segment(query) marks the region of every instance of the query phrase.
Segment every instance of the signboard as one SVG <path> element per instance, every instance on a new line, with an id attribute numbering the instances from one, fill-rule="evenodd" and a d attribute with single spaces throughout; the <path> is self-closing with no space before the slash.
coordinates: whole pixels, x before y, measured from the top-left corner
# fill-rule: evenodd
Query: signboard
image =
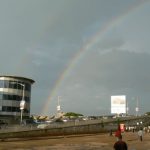
<path id="1" fill-rule="evenodd" d="M 57 111 L 60 111 L 60 105 L 57 106 Z"/>
<path id="2" fill-rule="evenodd" d="M 124 124 L 120 124 L 120 128 L 121 132 L 124 132 L 125 130 L 125 125 Z"/>
<path id="3" fill-rule="evenodd" d="M 126 96 L 124 95 L 120 95 L 122 96 L 111 96 L 111 113 L 114 114 L 119 114 L 126 113 Z"/>
<path id="4" fill-rule="evenodd" d="M 25 106 L 25 100 L 21 100 L 20 105 L 20 110 L 23 110 Z"/>

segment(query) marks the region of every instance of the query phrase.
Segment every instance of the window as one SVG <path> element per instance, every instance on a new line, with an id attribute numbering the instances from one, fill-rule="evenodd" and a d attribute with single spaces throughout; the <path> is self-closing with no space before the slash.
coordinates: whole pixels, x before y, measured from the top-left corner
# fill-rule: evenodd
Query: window
<path id="1" fill-rule="evenodd" d="M 2 111 L 7 111 L 7 107 L 6 106 L 2 106 Z"/>
<path id="2" fill-rule="evenodd" d="M 7 112 L 12 112 L 12 107 L 8 106 L 7 108 Z"/>
<path id="3" fill-rule="evenodd" d="M 25 89 L 30 92 L 31 90 L 31 85 L 29 84 L 25 84 Z"/>
<path id="4" fill-rule="evenodd" d="M 4 83 L 4 88 L 9 88 L 9 81 L 5 80 Z"/>
<path id="5" fill-rule="evenodd" d="M 0 93 L 0 100 L 3 100 L 3 95 L 4 94 Z"/>
<path id="6" fill-rule="evenodd" d="M 14 107 L 6 106 L 2 106 L 2 111 L 5 112 L 20 112 L 20 108 L 18 107 Z"/>
<path id="7" fill-rule="evenodd" d="M 12 107 L 12 112 L 16 112 L 17 111 L 16 107 Z"/>
<path id="8" fill-rule="evenodd" d="M 4 86 L 4 81 L 2 80 L 0 80 L 0 88 L 3 88 Z"/>
<path id="9" fill-rule="evenodd" d="M 23 97 L 18 95 L 12 95 L 0 93 L 0 100 L 10 100 L 21 101 Z M 24 99 L 26 102 L 30 102 L 30 97 L 25 96 Z"/>

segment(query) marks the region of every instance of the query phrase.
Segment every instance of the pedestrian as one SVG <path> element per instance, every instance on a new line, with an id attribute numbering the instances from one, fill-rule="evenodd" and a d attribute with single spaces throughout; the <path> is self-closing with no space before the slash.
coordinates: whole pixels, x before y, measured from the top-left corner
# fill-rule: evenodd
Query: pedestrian
<path id="1" fill-rule="evenodd" d="M 121 134 L 121 130 L 119 126 L 118 125 L 118 129 L 115 133 L 115 136 L 117 139 L 118 142 L 120 136 L 123 136 Z"/>
<path id="2" fill-rule="evenodd" d="M 125 141 L 122 140 L 122 136 L 121 134 L 118 138 L 118 140 L 119 141 L 115 142 L 114 147 L 113 145 L 114 150 L 128 150 L 128 147 Z"/>
<path id="3" fill-rule="evenodd" d="M 111 128 L 109 135 L 112 136 L 112 130 Z"/>
<path id="4" fill-rule="evenodd" d="M 141 127 L 140 130 L 139 129 L 138 134 L 140 141 L 143 141 L 143 131 Z"/>
<path id="5" fill-rule="evenodd" d="M 115 136 L 117 139 L 118 142 L 118 139 L 121 135 L 121 131 L 119 130 L 118 129 L 115 133 Z"/>
<path id="6" fill-rule="evenodd" d="M 132 132 L 134 133 L 135 130 L 133 126 Z"/>

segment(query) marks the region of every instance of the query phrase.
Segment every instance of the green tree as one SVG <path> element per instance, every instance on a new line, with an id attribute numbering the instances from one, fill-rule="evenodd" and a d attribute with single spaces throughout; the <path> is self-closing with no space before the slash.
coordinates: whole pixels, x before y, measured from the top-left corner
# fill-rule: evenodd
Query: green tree
<path id="1" fill-rule="evenodd" d="M 147 112 L 144 114 L 149 115 L 150 115 L 150 112 Z"/>
<path id="2" fill-rule="evenodd" d="M 81 114 L 72 112 L 67 112 L 64 116 L 71 117 L 75 117 L 84 116 Z"/>

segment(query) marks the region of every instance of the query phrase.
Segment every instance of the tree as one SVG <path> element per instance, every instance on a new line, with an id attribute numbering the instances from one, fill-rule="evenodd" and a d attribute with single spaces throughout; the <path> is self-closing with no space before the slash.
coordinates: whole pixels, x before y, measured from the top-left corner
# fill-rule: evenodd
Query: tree
<path id="1" fill-rule="evenodd" d="M 75 117 L 84 116 L 81 114 L 72 112 L 67 112 L 64 116 L 71 117 Z"/>
<path id="2" fill-rule="evenodd" d="M 150 112 L 146 112 L 145 115 L 150 115 Z"/>

